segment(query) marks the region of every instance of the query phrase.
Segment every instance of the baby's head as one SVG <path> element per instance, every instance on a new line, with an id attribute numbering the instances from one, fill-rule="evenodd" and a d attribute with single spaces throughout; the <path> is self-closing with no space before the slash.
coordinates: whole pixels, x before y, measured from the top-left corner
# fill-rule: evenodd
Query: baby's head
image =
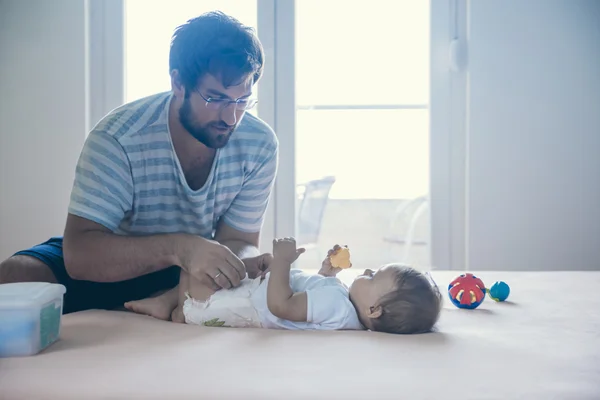
<path id="1" fill-rule="evenodd" d="M 354 305 L 361 321 L 366 328 L 371 330 L 390 333 L 405 334 L 423 333 L 431 331 L 438 319 L 442 305 L 442 297 L 436 285 L 431 282 L 425 275 L 412 268 L 398 264 L 390 264 L 384 266 L 375 272 L 368 269 L 360 276 L 356 278 L 350 287 L 350 299 Z"/>

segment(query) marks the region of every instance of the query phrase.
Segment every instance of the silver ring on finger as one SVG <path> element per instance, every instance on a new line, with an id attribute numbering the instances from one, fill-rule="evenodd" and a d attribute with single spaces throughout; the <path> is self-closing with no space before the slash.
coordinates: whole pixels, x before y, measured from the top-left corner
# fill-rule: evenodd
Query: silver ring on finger
<path id="1" fill-rule="evenodd" d="M 220 275 L 221 277 L 221 272 L 220 272 L 216 274 L 214 278 L 215 279 L 217 279 Z"/>

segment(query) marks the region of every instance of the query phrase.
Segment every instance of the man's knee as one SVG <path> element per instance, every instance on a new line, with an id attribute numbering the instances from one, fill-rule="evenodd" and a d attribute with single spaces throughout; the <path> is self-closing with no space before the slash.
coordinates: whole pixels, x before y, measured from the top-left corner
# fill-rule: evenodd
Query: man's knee
<path id="1" fill-rule="evenodd" d="M 34 257 L 23 255 L 16 255 L 0 263 L 0 284 L 4 283 L 27 282 L 44 282 L 57 283 L 57 280 L 52 271 L 46 264 Z"/>

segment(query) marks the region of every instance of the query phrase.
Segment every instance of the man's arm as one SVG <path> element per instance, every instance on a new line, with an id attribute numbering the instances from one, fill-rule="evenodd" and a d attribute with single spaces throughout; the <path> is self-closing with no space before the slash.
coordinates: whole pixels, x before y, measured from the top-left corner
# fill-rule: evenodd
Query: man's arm
<path id="1" fill-rule="evenodd" d="M 244 276 L 244 264 L 228 248 L 213 241 L 189 234 L 161 234 L 139 237 L 133 237 L 116 235 L 106 228 L 94 222 L 69 214 L 64 237 L 64 257 L 67 271 L 72 278 L 100 282 L 114 282 L 126 280 L 173 266 L 179 266 L 197 279 L 214 289 L 236 287 Z"/>
<path id="2" fill-rule="evenodd" d="M 307 292 L 301 292 L 293 293 L 290 284 L 290 274 L 291 264 L 280 258 L 275 257 L 272 262 L 271 269 L 271 273 L 267 289 L 267 306 L 271 313 L 277 317 L 285 320 L 297 322 L 307 322 Z"/>
<path id="3" fill-rule="evenodd" d="M 134 188 L 129 159 L 120 143 L 111 135 L 105 132 L 100 123 L 100 128 L 93 130 L 88 136 L 78 160 L 65 229 L 63 250 L 66 269 L 70 276 L 77 279 L 101 282 L 115 282 L 133 278 L 182 263 L 177 256 L 182 250 L 176 247 L 183 246 L 183 236 L 162 235 L 143 237 L 130 237 L 118 236 L 113 233 L 133 206 Z"/>
<path id="4" fill-rule="evenodd" d="M 249 233 L 240 231 L 230 226 L 221 220 L 216 228 L 215 240 L 221 244 L 228 247 L 231 251 L 241 259 L 249 258 L 258 256 L 260 253 L 258 247 L 259 245 L 260 231 Z"/>
<path id="5" fill-rule="evenodd" d="M 215 240 L 231 249 L 240 259 L 255 257 L 260 254 L 258 249 L 260 233 L 276 176 L 278 165 L 278 143 L 275 134 L 271 133 L 271 141 L 264 142 L 260 147 L 260 152 L 253 157 L 252 167 L 245 178 L 240 191 L 220 220 L 215 233 Z"/>
<path id="6" fill-rule="evenodd" d="M 181 265 L 180 255 L 186 250 L 188 239 L 185 235 L 160 235 L 144 237 L 126 237 L 113 234 L 125 216 L 133 207 L 134 190 L 130 162 L 122 146 L 113 136 L 98 128 L 89 133 L 78 160 L 65 229 L 63 250 L 66 270 L 72 278 L 100 282 L 114 282 L 130 279 L 175 265 Z"/>
<path id="7" fill-rule="evenodd" d="M 247 275 L 251 280 L 265 275 L 268 271 L 273 256 L 269 254 L 260 254 L 258 247 L 259 243 L 260 232 L 250 233 L 243 232 L 233 228 L 222 221 L 218 224 L 217 231 L 214 239 L 222 245 L 227 247 L 243 261 Z"/>
<path id="8" fill-rule="evenodd" d="M 134 278 L 164 269 L 174 265 L 181 265 L 182 261 L 179 255 L 189 252 L 187 248 L 195 241 L 190 235 L 182 234 L 168 234 L 138 237 L 133 237 L 116 235 L 107 228 L 95 222 L 73 215 L 69 214 L 67 218 L 63 249 L 66 269 L 70 276 L 76 279 L 88 280 L 98 282 L 116 282 Z"/>

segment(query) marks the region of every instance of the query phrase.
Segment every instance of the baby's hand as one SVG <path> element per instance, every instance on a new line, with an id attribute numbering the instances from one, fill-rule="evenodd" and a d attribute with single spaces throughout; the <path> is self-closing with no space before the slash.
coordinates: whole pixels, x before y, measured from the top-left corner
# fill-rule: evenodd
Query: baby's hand
<path id="1" fill-rule="evenodd" d="M 290 264 L 296 261 L 301 254 L 305 252 L 304 248 L 297 249 L 296 242 L 294 238 L 285 238 L 281 239 L 273 239 L 273 251 L 274 259 L 282 260 Z"/>
<path id="2" fill-rule="evenodd" d="M 322 263 L 321 270 L 320 268 L 319 274 L 323 276 L 331 277 L 335 277 L 342 269 L 338 268 L 332 266 L 330 258 L 332 254 L 333 254 L 341 248 L 337 243 L 333 248 L 329 250 L 327 256 Z"/>

